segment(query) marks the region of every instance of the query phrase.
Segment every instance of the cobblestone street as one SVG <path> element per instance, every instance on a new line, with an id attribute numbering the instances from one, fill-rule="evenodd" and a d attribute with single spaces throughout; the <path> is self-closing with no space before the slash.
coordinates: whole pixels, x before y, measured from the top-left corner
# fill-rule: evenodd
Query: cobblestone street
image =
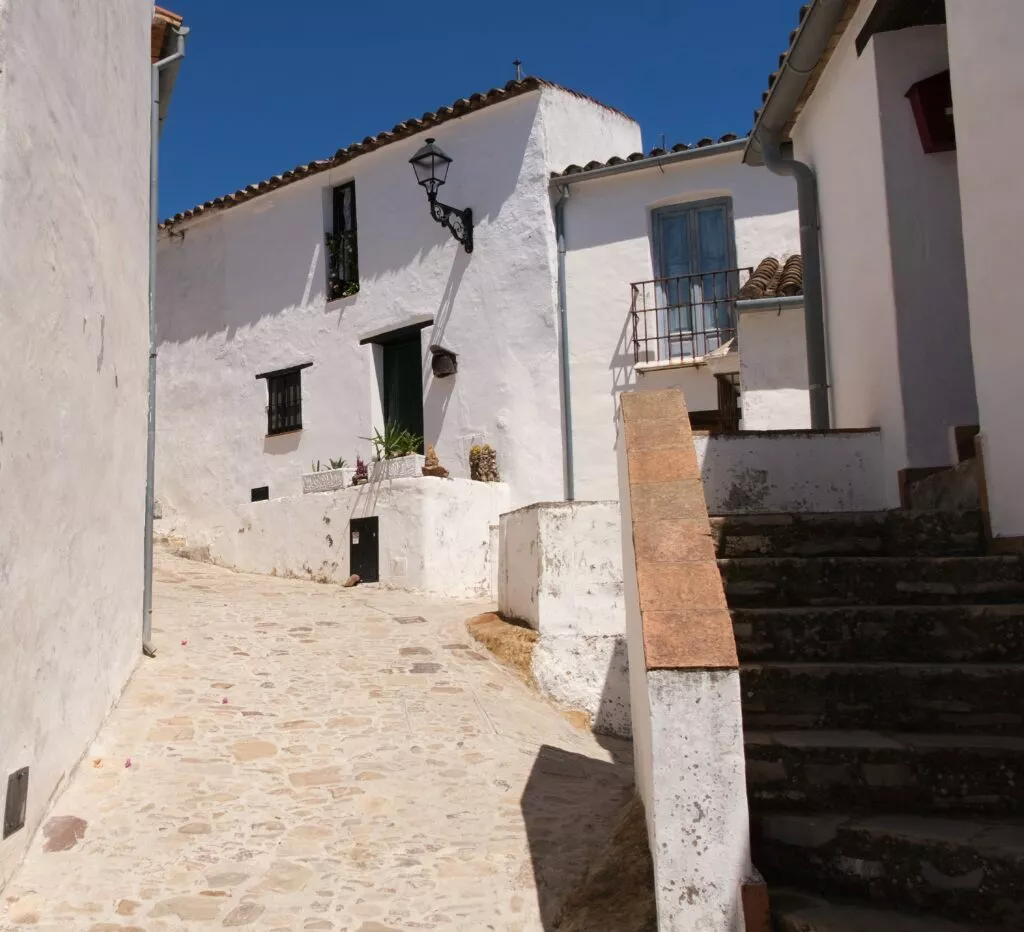
<path id="1" fill-rule="evenodd" d="M 489 605 L 430 601 L 412 594 L 246 575 L 158 553 L 154 623 L 157 658 L 142 660 L 123 696 L 44 824 L 25 862 L 3 894 L 0 928 L 100 932 L 232 927 L 303 932 L 411 932 L 425 929 L 516 932 L 550 929 L 559 901 L 603 843 L 632 790 L 628 744 L 594 740 L 472 645 L 463 623 Z"/>

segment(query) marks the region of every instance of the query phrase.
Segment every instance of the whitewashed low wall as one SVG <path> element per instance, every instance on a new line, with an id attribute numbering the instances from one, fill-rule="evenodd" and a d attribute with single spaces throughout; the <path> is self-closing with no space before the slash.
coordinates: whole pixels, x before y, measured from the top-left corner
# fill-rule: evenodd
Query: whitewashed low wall
<path id="1" fill-rule="evenodd" d="M 343 582 L 349 575 L 349 519 L 378 516 L 380 584 L 449 598 L 474 598 L 492 596 L 492 561 L 490 528 L 510 502 L 506 484 L 422 477 L 374 482 L 337 491 L 236 505 L 233 522 L 186 534 L 189 544 L 209 546 L 213 561 L 244 571 L 316 579 L 323 582 Z"/>
<path id="2" fill-rule="evenodd" d="M 886 509 L 885 489 L 881 434 L 878 430 L 817 432 L 795 431 L 742 432 L 731 434 L 694 434 L 694 442 L 701 471 L 708 510 L 711 514 L 866 511 Z"/>
<path id="3" fill-rule="evenodd" d="M 629 735 L 630 723 L 622 582 L 622 563 L 619 510 L 616 502 L 538 503 L 501 516 L 499 537 L 498 600 L 501 613 L 527 621 L 541 633 L 533 657 L 533 674 L 540 688 L 558 702 L 590 713 L 595 731 Z"/>
<path id="4" fill-rule="evenodd" d="M 803 304 L 786 298 L 784 302 L 744 302 L 752 309 L 744 309 L 743 302 L 739 306 L 738 337 L 742 402 L 742 427 L 747 430 L 807 429 L 811 427 Z"/>

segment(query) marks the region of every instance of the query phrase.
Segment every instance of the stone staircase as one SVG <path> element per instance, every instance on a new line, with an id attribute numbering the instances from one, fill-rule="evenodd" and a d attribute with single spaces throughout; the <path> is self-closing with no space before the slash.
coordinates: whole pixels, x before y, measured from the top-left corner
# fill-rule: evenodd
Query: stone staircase
<path id="1" fill-rule="evenodd" d="M 720 568 L 732 616 L 740 660 L 754 862 L 770 883 L 777 927 L 784 932 L 956 932 L 984 929 L 1024 929 L 1024 564 L 1016 557 L 984 555 L 979 514 L 898 511 L 878 514 L 729 516 L 712 519 Z"/>

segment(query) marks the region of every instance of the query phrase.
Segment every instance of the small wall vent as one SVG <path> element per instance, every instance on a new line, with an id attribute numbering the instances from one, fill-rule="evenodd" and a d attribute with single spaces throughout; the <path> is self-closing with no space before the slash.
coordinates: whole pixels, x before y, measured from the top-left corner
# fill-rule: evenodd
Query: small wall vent
<path id="1" fill-rule="evenodd" d="M 254 502 L 265 501 L 269 500 L 269 487 L 267 486 L 251 488 L 251 501 Z"/>

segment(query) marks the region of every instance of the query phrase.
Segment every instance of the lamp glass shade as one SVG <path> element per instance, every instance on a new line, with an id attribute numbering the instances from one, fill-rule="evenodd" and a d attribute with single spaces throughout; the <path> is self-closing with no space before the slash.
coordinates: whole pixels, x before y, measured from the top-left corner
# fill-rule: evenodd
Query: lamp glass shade
<path id="1" fill-rule="evenodd" d="M 428 138 L 425 145 L 416 152 L 410 160 L 413 167 L 418 183 L 426 188 L 430 196 L 435 195 L 440 186 L 445 183 L 449 166 L 453 160 L 437 146 L 433 138 Z"/>

